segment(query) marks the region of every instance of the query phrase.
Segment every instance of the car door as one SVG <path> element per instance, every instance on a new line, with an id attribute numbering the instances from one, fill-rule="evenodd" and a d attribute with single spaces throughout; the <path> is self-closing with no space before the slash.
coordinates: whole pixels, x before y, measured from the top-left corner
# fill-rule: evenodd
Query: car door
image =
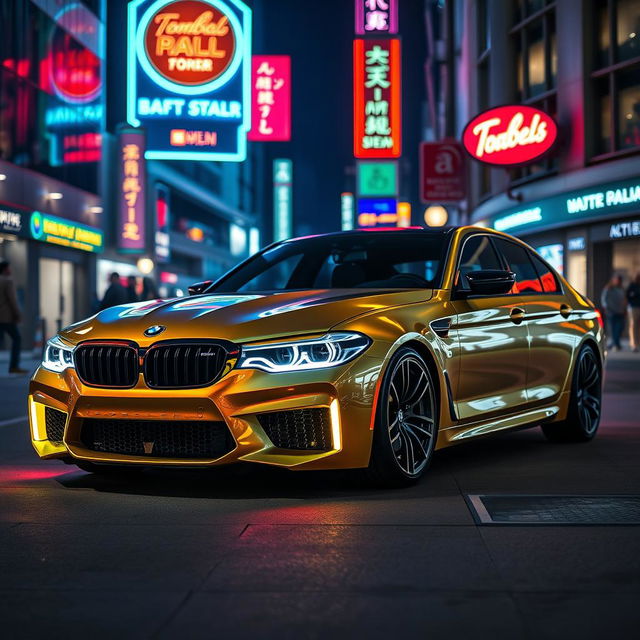
<path id="1" fill-rule="evenodd" d="M 503 265 L 489 234 L 476 234 L 465 238 L 460 252 L 452 295 L 453 303 L 457 316 L 450 335 L 457 340 L 460 365 L 454 393 L 458 418 L 462 420 L 481 419 L 497 414 L 508 413 L 527 403 L 526 382 L 529 349 L 526 328 L 522 323 L 522 315 L 519 300 L 510 295 L 486 297 L 468 294 L 469 286 L 466 276 L 469 272 L 484 269 L 504 269 Z"/>
<path id="2" fill-rule="evenodd" d="M 559 281 L 551 268 L 536 254 L 521 244 L 505 239 L 500 238 L 495 241 L 496 247 L 503 257 L 509 268 L 517 274 L 515 295 L 521 296 L 520 300 L 524 313 L 524 323 L 528 331 L 530 348 L 527 381 L 527 394 L 530 402 L 545 404 L 558 397 L 564 387 L 571 363 L 573 351 L 580 338 L 580 329 L 570 321 L 571 310 L 564 295 Z"/>

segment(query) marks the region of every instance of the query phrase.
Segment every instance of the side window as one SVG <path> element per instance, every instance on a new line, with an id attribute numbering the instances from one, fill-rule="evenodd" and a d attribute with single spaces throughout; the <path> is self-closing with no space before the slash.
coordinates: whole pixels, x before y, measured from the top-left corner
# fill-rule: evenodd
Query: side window
<path id="1" fill-rule="evenodd" d="M 488 236 L 477 235 L 470 238 L 465 242 L 460 259 L 459 266 L 459 272 L 458 287 L 463 290 L 469 290 L 469 284 L 466 275 L 474 271 L 489 269 L 501 269 L 502 266 Z"/>
<path id="2" fill-rule="evenodd" d="M 510 270 L 516 274 L 516 281 L 511 292 L 513 294 L 539 293 L 543 291 L 542 285 L 537 273 L 529 256 L 529 252 L 523 247 L 513 242 L 497 237 L 494 241 L 499 252 L 501 252 Z"/>
<path id="3" fill-rule="evenodd" d="M 547 293 L 561 293 L 561 289 L 557 278 L 551 269 L 534 253 L 529 253 L 540 279 L 543 291 Z"/>

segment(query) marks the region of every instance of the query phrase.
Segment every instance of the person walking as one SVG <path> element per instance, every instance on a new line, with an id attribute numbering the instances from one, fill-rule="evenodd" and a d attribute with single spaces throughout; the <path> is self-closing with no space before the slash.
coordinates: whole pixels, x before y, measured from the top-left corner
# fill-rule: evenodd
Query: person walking
<path id="1" fill-rule="evenodd" d="M 159 298 L 159 294 L 155 283 L 151 277 L 145 276 L 143 279 L 141 300 L 153 300 Z"/>
<path id="2" fill-rule="evenodd" d="M 619 352 L 621 349 L 621 336 L 624 329 L 624 323 L 627 305 L 626 293 L 622 285 L 622 277 L 615 274 L 603 290 L 601 297 L 601 304 L 606 314 L 608 329 L 610 333 L 610 339 L 609 348 L 615 347 Z"/>
<path id="3" fill-rule="evenodd" d="M 640 273 L 637 273 L 635 279 L 631 283 L 627 289 L 627 298 L 629 306 L 629 330 L 632 350 L 636 353 L 640 351 Z"/>
<path id="4" fill-rule="evenodd" d="M 114 272 L 110 275 L 109 280 L 110 284 L 106 291 L 100 306 L 101 311 L 102 310 L 115 306 L 127 303 L 127 292 L 121 283 L 119 273 Z"/>
<path id="5" fill-rule="evenodd" d="M 0 264 L 0 341 L 6 332 L 12 341 L 9 365 L 9 374 L 24 374 L 29 373 L 24 369 L 20 368 L 21 335 L 18 329 L 17 325 L 21 320 L 21 313 L 17 301 L 15 286 L 13 281 L 10 262 L 3 260 Z"/>
<path id="6" fill-rule="evenodd" d="M 126 296 L 126 302 L 131 303 L 138 302 L 139 300 L 137 292 L 137 278 L 131 274 L 127 279 Z"/>

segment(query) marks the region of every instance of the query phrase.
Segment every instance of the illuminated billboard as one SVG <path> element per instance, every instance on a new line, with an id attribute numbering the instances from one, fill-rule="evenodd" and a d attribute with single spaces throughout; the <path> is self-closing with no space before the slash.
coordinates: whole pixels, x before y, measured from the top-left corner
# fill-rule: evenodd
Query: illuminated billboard
<path id="1" fill-rule="evenodd" d="M 242 161 L 246 159 L 246 138 L 251 125 L 251 11 L 241 0 L 134 0 L 129 4 L 128 29 L 128 98 L 127 117 L 129 125 L 146 129 L 146 159 L 160 159 Z"/>
<path id="2" fill-rule="evenodd" d="M 354 62 L 354 157 L 359 158 L 398 158 L 401 154 L 401 95 L 400 40 L 396 38 L 390 39 L 356 39 L 353 46 Z"/>
<path id="3" fill-rule="evenodd" d="M 290 56 L 282 55 L 259 55 L 252 58 L 252 126 L 248 138 L 252 141 L 289 141 L 291 137 L 291 61 Z"/>

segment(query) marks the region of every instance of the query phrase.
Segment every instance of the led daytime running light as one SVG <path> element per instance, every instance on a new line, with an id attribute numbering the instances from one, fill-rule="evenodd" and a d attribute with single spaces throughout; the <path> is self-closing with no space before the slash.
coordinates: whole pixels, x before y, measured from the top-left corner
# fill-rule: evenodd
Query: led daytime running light
<path id="1" fill-rule="evenodd" d="M 349 362 L 365 350 L 372 343 L 368 337 L 358 333 L 338 332 L 329 334 L 317 339 L 299 340 L 276 343 L 265 345 L 253 345 L 243 346 L 237 367 L 244 368 L 258 369 L 271 373 L 275 373 L 312 370 L 338 366 Z"/>

